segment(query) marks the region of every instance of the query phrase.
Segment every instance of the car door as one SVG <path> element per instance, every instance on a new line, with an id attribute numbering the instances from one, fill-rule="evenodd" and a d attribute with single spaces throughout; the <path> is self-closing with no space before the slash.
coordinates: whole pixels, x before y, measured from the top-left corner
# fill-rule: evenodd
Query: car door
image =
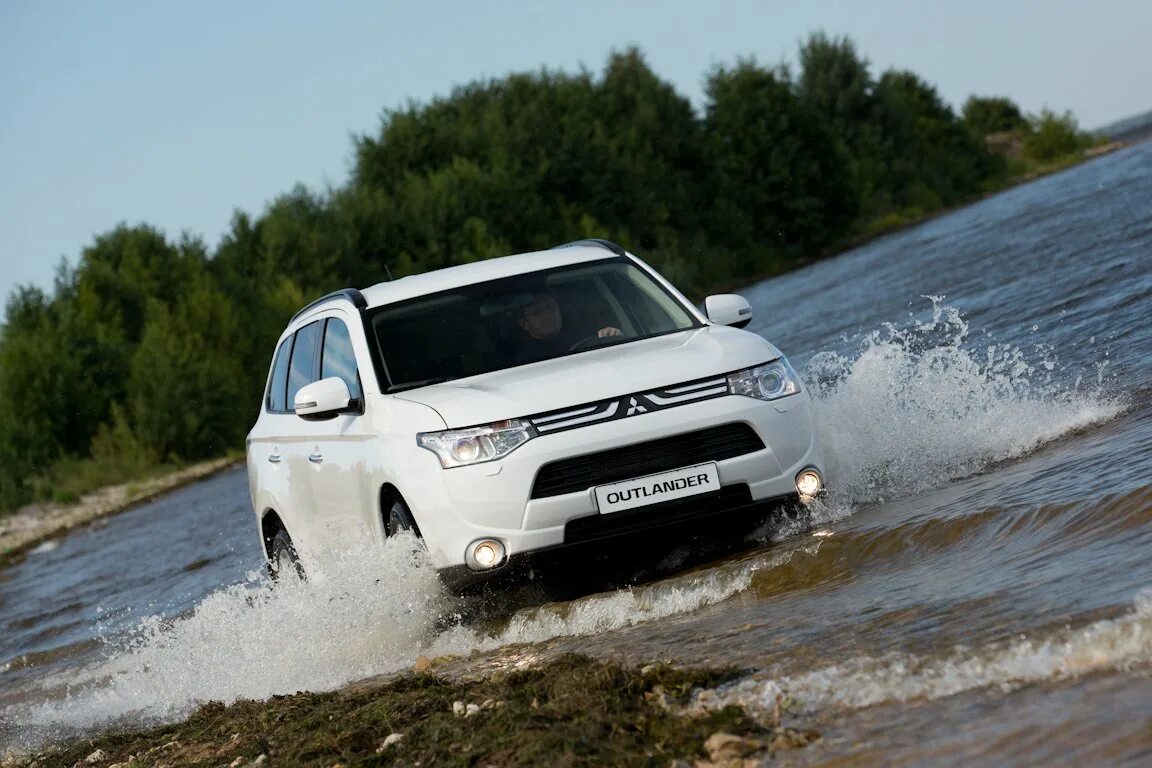
<path id="1" fill-rule="evenodd" d="M 295 334 L 290 334 L 282 340 L 275 354 L 261 413 L 249 435 L 247 450 L 250 490 L 254 509 L 260 519 L 268 510 L 273 510 L 283 519 L 288 508 L 294 506 L 288 466 L 284 459 L 283 447 L 298 419 L 287 405 L 287 378 Z"/>
<path id="2" fill-rule="evenodd" d="M 326 318 L 319 362 L 319 378 L 339 377 L 347 384 L 352 400 L 349 410 L 329 418 L 311 423 L 316 427 L 309 445 L 310 476 L 315 514 L 330 533 L 332 543 L 345 548 L 370 541 L 375 527 L 372 517 L 378 513 L 376 501 L 368 480 L 372 432 L 371 421 L 365 413 L 365 401 L 360 370 L 351 334 L 362 327 L 359 323 L 350 323 L 342 312 Z"/>
<path id="3" fill-rule="evenodd" d="M 290 502 L 280 514 L 298 551 L 314 553 L 330 546 L 327 532 L 318 524 L 311 482 L 315 461 L 310 459 L 317 425 L 296 415 L 294 409 L 296 393 L 303 387 L 316 380 L 319 370 L 320 345 L 323 331 L 323 320 L 317 320 L 302 327 L 296 332 L 287 376 L 285 401 L 288 414 L 278 442 L 279 464 L 285 471 Z"/>

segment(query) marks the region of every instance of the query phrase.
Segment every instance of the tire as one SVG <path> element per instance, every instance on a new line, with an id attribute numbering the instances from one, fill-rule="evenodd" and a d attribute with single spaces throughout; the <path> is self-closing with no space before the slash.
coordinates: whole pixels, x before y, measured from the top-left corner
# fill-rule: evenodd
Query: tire
<path id="1" fill-rule="evenodd" d="M 296 579 L 305 580 L 305 574 L 294 546 L 286 530 L 281 529 L 276 532 L 269 546 L 269 560 L 268 565 L 270 574 L 275 581 L 283 577 L 290 577 L 294 575 Z"/>
<path id="2" fill-rule="evenodd" d="M 418 538 L 420 535 L 407 505 L 401 496 L 395 495 L 385 521 L 386 535 L 390 537 L 406 532 L 413 532 Z"/>

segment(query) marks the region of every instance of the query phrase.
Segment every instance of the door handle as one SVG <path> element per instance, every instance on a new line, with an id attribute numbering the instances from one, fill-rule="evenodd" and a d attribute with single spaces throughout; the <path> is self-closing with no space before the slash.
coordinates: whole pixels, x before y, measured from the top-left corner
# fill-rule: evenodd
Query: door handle
<path id="1" fill-rule="evenodd" d="M 313 453 L 308 456 L 310 462 L 320 464 L 323 460 L 323 456 L 318 453 Z"/>
<path id="2" fill-rule="evenodd" d="M 281 462 L 281 456 L 278 454 L 271 454 L 268 458 L 269 463 L 277 464 Z"/>

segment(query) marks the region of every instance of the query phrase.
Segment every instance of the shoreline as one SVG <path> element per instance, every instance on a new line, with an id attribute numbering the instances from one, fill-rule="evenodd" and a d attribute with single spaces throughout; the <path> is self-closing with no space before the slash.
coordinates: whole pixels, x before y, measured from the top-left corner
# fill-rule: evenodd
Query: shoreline
<path id="1" fill-rule="evenodd" d="M 18 564 L 29 551 L 44 543 L 91 523 L 118 514 L 171 491 L 217 474 L 243 462 L 243 458 L 223 457 L 187 466 L 180 470 L 143 480 L 132 481 L 104 488 L 82 496 L 78 502 L 67 504 L 44 502 L 30 504 L 5 517 L 0 518 L 0 568 Z"/>

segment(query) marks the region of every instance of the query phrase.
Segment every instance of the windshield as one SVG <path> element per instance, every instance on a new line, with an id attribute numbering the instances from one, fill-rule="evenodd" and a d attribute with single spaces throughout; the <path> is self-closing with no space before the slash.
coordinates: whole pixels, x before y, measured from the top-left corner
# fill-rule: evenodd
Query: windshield
<path id="1" fill-rule="evenodd" d="M 697 327 L 701 324 L 664 288 L 628 259 L 617 258 L 529 273 L 431 294 L 375 309 L 368 314 L 383 372 L 387 376 L 386 391 L 392 392 L 488 372 Z"/>

